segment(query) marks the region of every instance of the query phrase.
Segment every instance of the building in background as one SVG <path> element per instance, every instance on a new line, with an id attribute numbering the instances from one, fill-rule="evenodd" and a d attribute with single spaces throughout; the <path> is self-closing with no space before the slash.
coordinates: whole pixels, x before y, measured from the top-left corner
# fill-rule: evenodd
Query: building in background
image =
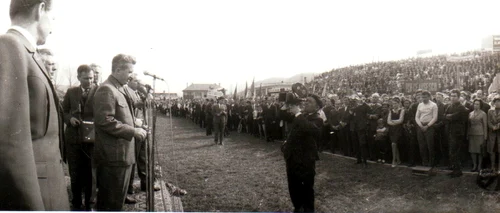
<path id="1" fill-rule="evenodd" d="M 157 100 L 175 100 L 179 98 L 177 94 L 178 93 L 168 93 L 165 92 L 161 93 L 155 93 L 154 95 L 154 99 Z"/>
<path id="2" fill-rule="evenodd" d="M 221 84 L 191 84 L 181 92 L 183 92 L 183 98 L 186 99 L 199 99 L 203 98 L 214 99 L 217 97 L 223 96 L 223 94 L 221 91 L 223 88 L 219 85 Z"/>

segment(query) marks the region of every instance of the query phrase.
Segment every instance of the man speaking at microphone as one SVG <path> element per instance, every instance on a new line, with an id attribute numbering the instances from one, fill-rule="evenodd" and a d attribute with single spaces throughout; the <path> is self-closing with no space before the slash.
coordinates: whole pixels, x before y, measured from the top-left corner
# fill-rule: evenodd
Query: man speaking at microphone
<path id="1" fill-rule="evenodd" d="M 130 89 L 129 92 L 131 94 L 131 98 L 133 102 L 133 108 L 135 119 L 135 127 L 140 128 L 143 126 L 144 119 L 145 119 L 143 115 L 144 101 L 147 97 L 149 95 L 146 88 L 144 84 L 137 73 L 133 73 L 127 85 L 127 89 Z M 146 191 L 146 157 L 146 142 L 135 139 L 135 153 L 137 169 L 137 173 L 140 179 L 140 187 L 141 191 Z M 128 189 L 128 194 L 134 194 L 133 185 L 135 169 L 135 165 L 134 165 L 131 172 L 131 176 Z M 133 203 L 136 201 L 128 197 L 124 203 Z M 155 184 L 153 189 L 156 191 L 160 190 L 160 186 Z"/>
<path id="2" fill-rule="evenodd" d="M 101 84 L 94 97 L 94 110 L 96 138 L 94 153 L 94 157 L 97 167 L 97 178 L 98 190 L 96 210 L 101 211 L 121 211 L 126 197 L 132 166 L 135 162 L 135 139 L 143 141 L 147 134 L 145 130 L 141 128 L 136 128 L 134 123 L 133 102 L 129 89 L 124 88 L 133 72 L 136 61 L 134 57 L 128 55 L 120 54 L 113 58 L 112 63 L 112 72 L 106 81 Z"/>

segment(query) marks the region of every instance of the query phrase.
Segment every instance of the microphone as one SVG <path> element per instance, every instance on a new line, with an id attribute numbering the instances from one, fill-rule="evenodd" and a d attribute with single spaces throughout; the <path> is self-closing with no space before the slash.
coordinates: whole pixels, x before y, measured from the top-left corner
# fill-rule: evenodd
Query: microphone
<path id="1" fill-rule="evenodd" d="M 144 71 L 144 75 L 150 76 L 156 79 L 163 81 L 166 81 L 164 79 L 157 76 L 148 72 L 149 71 Z"/>

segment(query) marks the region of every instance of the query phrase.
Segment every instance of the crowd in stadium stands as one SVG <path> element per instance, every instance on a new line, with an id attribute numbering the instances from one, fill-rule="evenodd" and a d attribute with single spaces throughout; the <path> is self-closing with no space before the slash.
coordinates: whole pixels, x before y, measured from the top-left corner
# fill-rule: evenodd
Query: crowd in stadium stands
<path id="1" fill-rule="evenodd" d="M 323 73 L 317 76 L 310 82 L 306 86 L 318 93 L 322 93 L 326 84 L 327 86 L 326 92 L 342 95 L 348 94 L 350 90 L 364 94 L 383 93 L 392 95 L 403 91 L 404 81 L 428 80 L 437 80 L 439 91 L 453 88 L 458 85 L 465 91 L 472 92 L 479 90 L 487 91 L 486 85 L 490 84 L 497 71 L 497 64 L 500 63 L 500 55 L 489 52 L 472 51 L 459 55 L 445 56 L 445 55 L 423 58 L 414 58 L 396 61 L 378 62 L 346 67 Z"/>
<path id="2" fill-rule="evenodd" d="M 469 52 L 458 56 L 459 60 L 454 61 L 448 56 L 441 56 L 374 63 L 337 69 L 321 74 L 305 85 L 315 92 L 323 96 L 324 107 L 318 112 L 324 121 L 322 139 L 317 142 L 318 151 L 326 151 L 358 158 L 356 163 L 366 166 L 369 160 L 395 167 L 402 164 L 412 167 L 419 165 L 429 167 L 432 175 L 436 167 L 451 169 L 450 177 L 461 177 L 463 168 L 471 168 L 471 172 L 485 168 L 490 168 L 500 172 L 497 155 L 500 151 L 500 94 L 499 90 L 487 91 L 499 71 L 500 55 L 486 52 Z M 288 129 L 284 117 L 286 112 L 280 109 L 285 104 L 272 97 L 252 99 L 231 100 L 227 103 L 228 115 L 226 136 L 231 131 L 251 134 L 266 141 L 285 140 Z M 165 110 L 171 107 L 172 115 L 191 119 L 201 127 L 207 129 L 206 134 L 211 135 L 211 106 L 218 102 L 213 100 L 179 100 L 163 107 Z M 437 91 L 417 90 L 409 92 L 404 90 L 404 82 L 420 80 L 439 80 Z"/>

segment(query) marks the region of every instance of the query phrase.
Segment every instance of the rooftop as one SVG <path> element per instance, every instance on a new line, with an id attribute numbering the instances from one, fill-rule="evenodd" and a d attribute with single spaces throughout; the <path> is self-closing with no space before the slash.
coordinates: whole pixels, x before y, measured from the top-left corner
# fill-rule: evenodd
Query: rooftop
<path id="1" fill-rule="evenodd" d="M 222 87 L 216 84 L 191 84 L 191 85 L 184 89 L 183 92 L 186 91 L 203 91 L 217 89 L 221 88 Z"/>

